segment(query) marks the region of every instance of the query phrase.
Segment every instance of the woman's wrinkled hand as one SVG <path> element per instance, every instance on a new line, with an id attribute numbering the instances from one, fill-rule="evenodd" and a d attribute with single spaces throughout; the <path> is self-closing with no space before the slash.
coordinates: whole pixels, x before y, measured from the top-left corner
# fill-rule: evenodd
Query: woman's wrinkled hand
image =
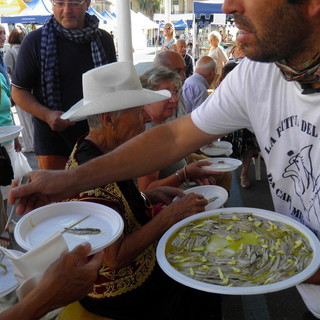
<path id="1" fill-rule="evenodd" d="M 215 174 L 221 174 L 223 173 L 204 169 L 201 167 L 206 166 L 210 166 L 212 163 L 208 161 L 196 161 L 186 166 L 185 171 L 186 169 L 186 174 L 188 179 L 191 180 L 199 185 L 214 185 L 217 183 L 212 175 Z"/>
<path id="2" fill-rule="evenodd" d="M 166 223 L 168 228 L 181 220 L 198 213 L 205 211 L 205 206 L 209 203 L 202 195 L 191 193 L 173 202 L 172 204 L 160 211 L 158 215 L 165 219 L 166 219 Z"/>
<path id="3" fill-rule="evenodd" d="M 144 192 L 152 204 L 162 203 L 168 205 L 170 204 L 175 197 L 183 197 L 186 195 L 180 189 L 168 186 L 163 186 L 165 187 L 158 187 L 146 190 Z"/>

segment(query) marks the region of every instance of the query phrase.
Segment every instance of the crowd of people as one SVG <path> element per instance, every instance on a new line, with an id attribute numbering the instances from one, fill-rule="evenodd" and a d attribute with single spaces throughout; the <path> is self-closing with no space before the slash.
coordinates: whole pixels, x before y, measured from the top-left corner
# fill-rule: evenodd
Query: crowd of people
<path id="1" fill-rule="evenodd" d="M 205 157 L 199 154 L 199 148 L 232 134 L 231 142 L 242 150 L 238 156 L 245 159 L 239 183 L 244 188 L 250 187 L 247 167 L 255 153 L 261 152 L 266 166 L 275 211 L 298 220 L 320 237 L 319 199 L 317 182 L 320 170 L 318 128 L 320 124 L 315 106 L 320 103 L 319 55 L 320 1 L 286 0 L 270 3 L 260 0 L 224 1 L 223 11 L 233 14 L 239 32 L 229 58 L 220 45 L 222 35 L 218 32 L 209 33 L 210 53 L 196 61 L 194 70 L 190 71 L 190 57 L 185 40 L 176 41 L 172 23 L 165 24 L 165 41 L 162 49 L 156 56 L 151 67 L 138 77 L 132 62 L 117 62 L 113 40 L 110 34 L 98 28 L 97 20 L 86 13 L 90 0 L 66 2 L 52 0 L 53 15 L 43 26 L 23 38 L 17 56 L 8 69 L 0 55 L 1 104 L 0 125 L 13 124 L 10 109 L 12 102 L 33 116 L 34 132 L 34 147 L 40 170 L 29 172 L 30 183 L 20 187 L 14 180 L 8 200 L 12 204 L 18 199 L 17 213 L 22 214 L 45 204 L 57 201 L 93 201 L 113 208 L 123 217 L 125 227 L 122 237 L 89 260 L 85 259 L 91 247 L 85 244 L 64 255 L 48 269 L 39 284 L 17 304 L 0 315 L 0 319 L 12 319 L 13 315 L 23 314 L 25 319 L 36 319 L 57 308 L 64 306 L 57 319 L 222 319 L 221 296 L 192 289 L 173 281 L 158 267 L 155 255 L 157 242 L 165 231 L 180 220 L 203 211 L 208 202 L 202 195 L 183 193 L 179 187 L 188 180 L 200 185 L 216 184 L 230 189 L 231 174 L 213 173 L 204 169 Z M 320 273 L 319 269 L 313 276 L 296 286 L 303 300 L 315 318 L 319 318 Z M 0 26 L 0 44 L 4 42 L 5 30 Z M 11 149 L 18 148 L 11 140 Z M 213 93 L 207 94 L 210 87 L 214 89 Z M 245 137 L 244 128 L 251 135 Z M 177 195 L 182 198 L 172 202 Z"/>

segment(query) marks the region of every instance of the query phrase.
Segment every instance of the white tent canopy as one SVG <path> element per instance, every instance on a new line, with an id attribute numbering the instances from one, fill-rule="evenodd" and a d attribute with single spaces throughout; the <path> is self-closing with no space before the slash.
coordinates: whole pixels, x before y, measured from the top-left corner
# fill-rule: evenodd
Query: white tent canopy
<path id="1" fill-rule="evenodd" d="M 140 24 L 143 29 L 157 29 L 159 28 L 158 24 L 151 20 L 140 12 L 138 12 L 137 14 L 136 12 L 136 17 L 137 17 Z"/>

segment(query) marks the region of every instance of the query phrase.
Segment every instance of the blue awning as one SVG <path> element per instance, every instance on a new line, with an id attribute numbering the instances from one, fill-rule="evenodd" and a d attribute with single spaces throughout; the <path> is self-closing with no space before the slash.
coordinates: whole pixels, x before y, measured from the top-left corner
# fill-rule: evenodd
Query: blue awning
<path id="1" fill-rule="evenodd" d="M 101 21 L 106 24 L 107 23 L 107 19 L 102 15 L 96 11 L 93 7 L 90 7 L 87 11 L 90 15 L 94 15 Z"/>
<path id="2" fill-rule="evenodd" d="M 1 19 L 1 23 L 22 23 L 27 24 L 36 23 L 43 24 L 52 14 L 51 7 L 51 3 L 50 1 L 42 0 L 33 0 L 27 4 L 27 8 L 21 11 L 19 15 L 14 15 L 2 16 Z"/>
<path id="3" fill-rule="evenodd" d="M 196 18 L 199 19 L 203 16 L 207 19 L 209 20 L 210 19 L 210 15 L 223 13 L 222 9 L 223 1 L 224 0 L 214 0 L 210 1 L 194 1 L 194 13 Z"/>
<path id="4" fill-rule="evenodd" d="M 186 30 L 184 29 L 188 27 L 185 21 L 181 19 L 176 23 L 174 25 L 175 30 Z"/>
<path id="5" fill-rule="evenodd" d="M 0 19 L 1 19 L 1 23 L 16 24 L 14 23 L 31 24 L 37 23 L 40 24 L 44 24 L 46 21 L 51 15 L 25 15 L 27 16 L 19 15 L 13 15 L 9 16 L 2 16 Z"/>
<path id="6" fill-rule="evenodd" d="M 105 11 L 101 13 L 101 15 L 110 20 L 114 20 L 115 18 L 115 17 L 111 15 L 108 11 L 105 10 Z"/>

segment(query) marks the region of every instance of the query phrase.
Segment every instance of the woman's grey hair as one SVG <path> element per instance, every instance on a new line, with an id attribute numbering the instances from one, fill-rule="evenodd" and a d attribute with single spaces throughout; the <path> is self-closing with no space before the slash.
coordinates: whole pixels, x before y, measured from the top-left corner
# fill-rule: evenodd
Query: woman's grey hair
<path id="1" fill-rule="evenodd" d="M 104 124 L 101 117 L 101 114 L 94 114 L 96 115 L 91 115 L 87 117 L 87 120 L 90 131 L 92 129 L 100 129 L 104 127 Z M 116 120 L 119 118 L 123 110 L 118 110 L 120 111 L 105 112 L 110 114 L 110 116 L 114 116 Z"/>
<path id="2" fill-rule="evenodd" d="M 214 38 L 220 43 L 222 39 L 221 38 L 221 34 L 217 31 L 213 31 L 209 33 L 208 36 L 209 41 L 211 38 Z"/>
<path id="3" fill-rule="evenodd" d="M 174 82 L 176 86 L 180 89 L 182 85 L 182 81 L 180 76 L 175 72 L 172 71 L 165 67 L 161 66 L 155 66 L 147 70 L 140 76 L 140 80 L 143 87 L 144 88 L 152 90 L 156 90 L 164 81 L 166 81 L 170 80 Z"/>

